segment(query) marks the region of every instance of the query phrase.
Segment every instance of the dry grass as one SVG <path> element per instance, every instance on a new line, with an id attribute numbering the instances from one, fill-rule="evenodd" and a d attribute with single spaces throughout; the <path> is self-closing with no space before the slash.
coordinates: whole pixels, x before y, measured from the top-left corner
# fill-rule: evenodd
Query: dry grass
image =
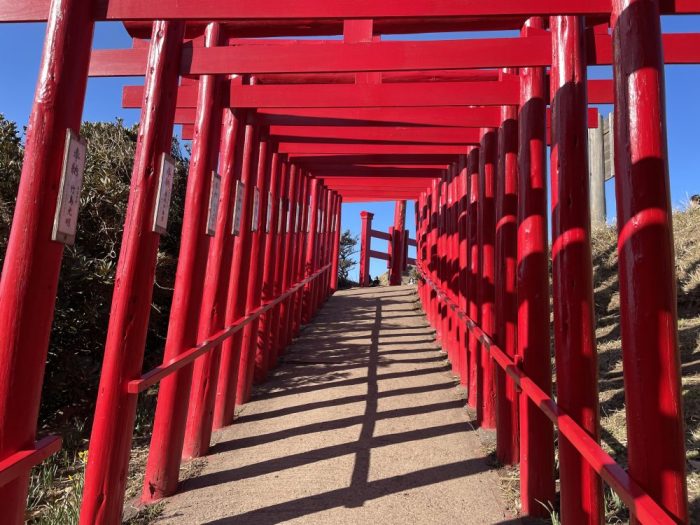
<path id="1" fill-rule="evenodd" d="M 688 462 L 688 483 L 691 512 L 695 521 L 700 521 L 700 227 L 700 206 L 691 203 L 684 210 L 674 213 L 674 226 L 678 297 L 678 323 L 682 373 L 682 390 L 686 429 L 686 450 Z M 622 360 L 619 321 L 619 297 L 617 277 L 616 228 L 607 227 L 596 230 L 593 237 L 593 248 L 596 310 L 598 327 L 597 334 L 599 357 L 601 417 L 603 447 L 621 464 L 626 464 L 626 446 L 627 442 L 622 375 Z M 610 522 L 616 524 L 616 514 Z"/>

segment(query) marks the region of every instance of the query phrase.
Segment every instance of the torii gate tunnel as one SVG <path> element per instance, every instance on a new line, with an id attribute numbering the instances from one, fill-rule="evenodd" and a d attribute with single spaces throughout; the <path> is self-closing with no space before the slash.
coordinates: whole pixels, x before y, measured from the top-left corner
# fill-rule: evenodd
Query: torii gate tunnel
<path id="1" fill-rule="evenodd" d="M 180 461 L 207 454 L 212 430 L 232 424 L 235 405 L 247 402 L 254 381 L 263 381 L 286 346 L 336 288 L 341 202 L 415 200 L 420 300 L 484 428 L 497 428 L 497 458 L 504 464 L 520 463 L 522 514 L 539 515 L 545 511 L 536 501 L 554 501 L 554 425 L 558 428 L 561 513 L 563 523 L 600 523 L 604 517 L 602 481 L 618 493 L 639 523 L 688 523 L 664 93 L 664 64 L 700 63 L 700 34 L 661 34 L 660 15 L 700 14 L 700 0 L 354 0 L 240 1 L 194 0 L 0 0 L 0 22 L 48 21 L 41 69 L 26 139 L 26 153 L 0 288 L 0 504 L 4 523 L 22 523 L 31 468 L 61 447 L 58 436 L 35 441 L 41 390 L 63 248 L 75 230 L 62 222 L 68 177 L 79 176 L 82 147 L 77 135 L 89 76 L 142 76 L 145 84 L 124 88 L 122 106 L 141 109 L 140 128 L 87 465 L 80 523 L 117 523 L 121 516 L 137 396 L 151 385 L 160 385 L 143 498 L 147 503 L 177 491 Z M 587 126 L 598 126 L 595 105 L 613 103 L 615 114 L 615 160 L 621 318 L 628 439 L 628 469 L 621 468 L 600 446 L 590 238 Z M 166 229 L 171 140 L 175 123 L 193 141 L 174 297 L 163 365 L 144 373 L 142 369 L 159 237 Z M 382 41 L 380 35 L 518 29 L 520 37 L 424 41 Z M 123 21 L 134 39 L 132 49 L 92 50 L 93 29 L 97 21 Z M 556 393 L 553 397 L 549 330 L 548 221 L 551 216 Z M 587 67 L 611 64 L 613 80 L 588 80 Z M 551 144 L 551 210 L 547 209 L 546 144 Z M 293 36 L 315 36 L 322 39 L 295 41 Z M 342 42 L 321 38 L 343 34 Z"/>

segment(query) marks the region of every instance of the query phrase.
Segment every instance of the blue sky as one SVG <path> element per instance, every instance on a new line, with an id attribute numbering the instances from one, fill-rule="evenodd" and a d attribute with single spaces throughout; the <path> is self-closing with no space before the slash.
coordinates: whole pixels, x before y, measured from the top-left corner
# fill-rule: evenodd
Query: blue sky
<path id="1" fill-rule="evenodd" d="M 700 66 L 668 66 L 666 70 L 668 133 L 672 199 L 674 206 L 681 207 L 690 195 L 700 193 L 700 183 L 697 174 L 700 163 L 700 135 L 697 128 L 700 117 L 700 107 L 692 86 L 700 87 Z M 22 125 L 27 123 L 36 82 L 45 28 L 43 24 L 0 24 L 0 49 L 5 50 L 3 61 L 4 78 L 0 85 L 0 113 Z M 119 78 L 115 79 L 93 79 L 89 81 L 83 119 L 93 121 L 123 119 L 128 125 L 138 121 L 138 110 L 125 110 L 120 107 L 122 85 L 141 83 L 140 79 Z M 360 212 L 365 209 L 375 214 L 373 228 L 386 232 L 393 222 L 394 203 L 344 204 L 342 227 L 358 234 L 360 229 Z M 130 39 L 119 23 L 99 23 L 95 31 L 94 48 L 130 48 Z M 700 16 L 666 17 L 662 20 L 664 32 L 700 32 Z M 465 38 L 464 33 L 394 36 L 391 38 L 416 39 Z M 607 188 L 608 216 L 611 221 L 615 215 L 613 182 L 609 182 Z M 592 78 L 611 78 L 612 74 L 609 67 L 593 67 L 588 74 Z M 386 262 L 372 260 L 371 272 L 374 277 L 386 270 Z M 408 203 L 407 224 L 414 238 L 413 203 Z M 385 251 L 386 242 L 375 241 L 373 248 Z M 490 36 L 510 36 L 510 33 L 491 33 Z M 611 107 L 600 106 L 604 114 L 610 111 Z M 468 35 L 483 37 L 483 33 Z"/>

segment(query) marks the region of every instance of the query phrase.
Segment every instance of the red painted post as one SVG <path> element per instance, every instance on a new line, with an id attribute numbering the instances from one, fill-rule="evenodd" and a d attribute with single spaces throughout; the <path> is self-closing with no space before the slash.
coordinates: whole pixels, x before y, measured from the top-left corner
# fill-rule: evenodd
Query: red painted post
<path id="1" fill-rule="evenodd" d="M 137 399 L 126 392 L 125 381 L 139 377 L 142 367 L 155 272 L 159 235 L 153 231 L 154 209 L 158 187 L 158 178 L 154 174 L 160 173 L 164 154 L 171 152 L 180 56 L 185 24 L 177 22 L 154 22 L 144 92 L 144 99 L 122 243 L 117 269 L 104 358 L 89 450 L 80 520 L 84 523 L 115 523 L 121 518 Z"/>
<path id="2" fill-rule="evenodd" d="M 308 234 L 307 235 L 303 274 L 305 278 L 309 277 L 316 271 L 318 262 L 318 224 L 323 190 L 319 179 L 313 178 L 310 183 L 311 190 L 310 197 L 310 210 L 307 221 Z M 303 288 L 302 303 L 302 313 L 301 317 L 303 325 L 309 323 L 313 315 L 313 283 L 309 283 Z"/>
<path id="3" fill-rule="evenodd" d="M 468 315 L 476 323 L 480 323 L 480 308 L 478 300 L 479 250 L 477 224 L 480 192 L 479 183 L 480 147 L 475 147 L 468 153 L 467 166 L 467 174 L 469 187 L 468 230 L 468 300 Z M 470 331 L 468 339 L 468 363 L 469 367 L 468 374 L 469 378 L 468 397 L 468 405 L 473 408 L 477 407 L 478 376 L 477 372 L 478 358 L 480 350 L 480 344 L 476 336 Z"/>
<path id="4" fill-rule="evenodd" d="M 199 82 L 199 94 L 191 161 L 187 185 L 180 248 L 174 291 L 163 360 L 167 362 L 176 357 L 185 350 L 196 345 L 204 281 L 210 238 L 207 231 L 213 180 L 213 170 L 216 165 L 220 136 L 222 110 L 219 100 L 220 79 L 210 75 L 201 75 Z M 143 501 L 152 501 L 173 494 L 177 488 L 187 414 L 187 408 L 192 380 L 192 367 L 188 366 L 161 381 L 160 385 L 142 497 Z M 205 41 L 207 47 L 216 46 L 219 42 L 220 27 L 216 22 L 207 26 Z"/>
<path id="5" fill-rule="evenodd" d="M 447 255 L 447 237 L 445 229 L 446 225 L 447 195 L 447 183 L 446 179 L 448 175 L 447 169 L 438 186 L 439 188 L 439 198 L 437 238 L 437 260 L 438 284 L 441 290 L 445 291 L 447 279 L 446 277 Z M 440 336 L 440 340 L 443 352 L 450 356 L 449 351 L 451 349 L 450 340 L 451 336 L 447 303 L 439 296 L 437 300 L 439 310 Z"/>
<path id="6" fill-rule="evenodd" d="M 333 237 L 331 233 L 331 224 L 335 211 L 335 193 L 331 190 L 325 187 L 325 207 L 321 222 L 322 257 L 318 267 L 323 267 L 331 263 Z M 318 280 L 319 284 L 316 294 L 316 310 L 318 310 L 327 299 L 330 294 L 330 271 L 326 271 Z"/>
<path id="7" fill-rule="evenodd" d="M 240 171 L 235 169 L 236 162 L 240 166 L 239 155 L 241 148 L 243 126 L 239 114 L 230 109 L 225 109 L 223 118 L 220 161 L 221 189 L 221 204 L 218 210 L 216 225 L 216 231 L 209 250 L 197 339 L 200 343 L 224 328 L 225 312 L 229 290 L 228 278 L 232 260 L 234 240 L 232 229 L 235 186 Z M 214 406 L 220 363 L 220 347 L 202 356 L 194 362 L 193 380 L 190 395 L 185 437 L 182 457 L 189 458 L 206 455 L 210 444 Z"/>
<path id="8" fill-rule="evenodd" d="M 254 187 L 257 179 L 256 160 L 258 145 L 257 134 L 252 115 L 247 112 L 244 117 L 246 121 L 242 157 L 240 184 L 237 191 L 243 191 L 240 219 L 240 228 L 235 240 L 231 269 L 229 276 L 229 296 L 226 311 L 225 325 L 229 326 L 244 316 L 246 311 L 246 301 L 249 278 L 250 254 L 252 239 L 251 225 L 252 221 Z M 222 344 L 221 359 L 214 412 L 213 429 L 223 428 L 231 423 L 234 415 L 242 339 L 243 333 L 240 331 Z"/>
<path id="9" fill-rule="evenodd" d="M 280 294 L 279 288 L 274 281 L 277 271 L 278 261 L 281 257 L 277 250 L 278 246 L 278 235 L 277 228 L 280 210 L 279 201 L 281 193 L 286 190 L 286 173 L 282 171 L 280 154 L 274 152 L 272 158 L 272 167 L 270 188 L 265 219 L 261 230 L 265 237 L 265 264 L 263 272 L 262 291 L 262 304 L 270 301 Z M 270 358 L 272 350 L 272 335 L 277 329 L 277 325 L 273 325 L 271 321 L 274 317 L 274 311 L 269 311 L 261 316 L 260 325 L 257 336 L 258 342 L 255 357 L 255 367 L 253 377 L 254 381 L 259 383 L 266 379 L 270 365 Z"/>
<path id="10" fill-rule="evenodd" d="M 335 200 L 335 211 L 332 224 L 332 241 L 333 245 L 332 254 L 332 266 L 330 280 L 330 294 L 335 293 L 338 288 L 338 276 L 339 254 L 341 234 L 342 204 L 342 198 L 340 195 L 336 195 Z"/>
<path id="11" fill-rule="evenodd" d="M 627 418 L 629 471 L 631 476 L 679 522 L 688 522 L 684 428 L 682 404 L 677 328 L 676 282 L 667 152 L 663 63 L 658 0 L 613 0 L 613 36 L 615 91 L 615 176 L 617 211 L 621 325 Z"/>
<path id="12" fill-rule="evenodd" d="M 301 173 L 297 166 L 292 164 L 290 167 L 290 178 L 288 190 L 286 227 L 287 232 L 285 239 L 285 251 L 282 288 L 286 291 L 293 285 L 293 262 L 296 245 L 296 222 L 297 206 L 301 184 Z M 277 344 L 277 358 L 288 344 L 288 331 L 291 308 L 291 296 L 281 303 L 279 329 Z"/>
<path id="13" fill-rule="evenodd" d="M 454 304 L 458 304 L 459 300 L 459 243 L 457 222 L 458 218 L 459 197 L 458 193 L 459 177 L 459 166 L 455 162 L 450 168 L 449 221 L 449 287 L 450 297 Z M 452 366 L 452 372 L 455 377 L 459 377 L 461 365 L 460 341 L 462 324 L 459 319 L 456 312 L 449 308 L 448 311 L 450 313 L 452 326 Z"/>
<path id="14" fill-rule="evenodd" d="M 406 200 L 400 200 L 395 202 L 394 222 L 394 226 L 392 238 L 392 255 L 390 273 L 390 286 L 401 285 L 401 275 L 404 264 L 403 257 L 404 252 L 403 243 L 403 233 L 405 229 L 406 209 Z"/>
<path id="15" fill-rule="evenodd" d="M 361 237 L 360 241 L 361 245 L 360 258 L 359 281 L 360 287 L 367 287 L 370 283 L 369 267 L 370 259 L 371 233 L 373 214 L 366 211 L 361 211 L 361 218 L 362 223 L 361 230 Z"/>
<path id="16" fill-rule="evenodd" d="M 517 168 L 518 136 L 517 106 L 504 106 L 501 111 L 502 121 L 498 136 L 498 164 L 496 205 L 495 272 L 495 324 L 496 328 L 495 341 L 508 357 L 515 360 L 517 349 L 517 313 L 518 309 L 516 283 L 517 259 L 517 196 L 518 174 Z M 516 464 L 519 459 L 519 431 L 518 394 L 514 382 L 508 378 L 502 368 L 496 366 L 497 419 L 497 443 L 496 452 L 499 463 L 506 465 Z M 503 70 L 507 73 L 515 74 L 515 70 Z"/>
<path id="17" fill-rule="evenodd" d="M 299 233 L 297 237 L 297 252 L 295 256 L 294 277 L 293 282 L 300 282 L 304 277 L 305 250 L 307 246 L 307 229 L 311 202 L 310 198 L 311 184 L 311 178 L 303 171 L 302 188 L 301 213 L 299 217 Z M 299 290 L 293 296 L 291 321 L 292 323 L 292 328 L 289 335 L 291 337 L 290 341 L 297 336 L 301 328 L 302 314 L 302 298 L 303 290 Z"/>
<path id="18" fill-rule="evenodd" d="M 468 228 L 467 220 L 469 203 L 467 165 L 466 156 L 462 155 L 460 158 L 457 189 L 458 207 L 457 227 L 458 243 L 458 278 L 459 296 L 458 305 L 462 311 L 467 312 L 468 308 L 467 288 L 468 284 L 468 240 L 467 236 Z M 460 384 L 466 387 L 468 383 L 468 347 L 469 333 L 462 321 L 458 324 L 460 332 L 459 350 L 460 358 Z"/>
<path id="19" fill-rule="evenodd" d="M 519 120 L 519 134 L 518 239 L 517 254 L 518 332 L 517 337 L 518 353 L 524 372 L 549 395 L 552 388 L 549 327 L 549 303 L 546 175 L 546 121 L 545 76 L 542 68 L 523 68 L 521 72 L 521 100 Z M 544 517 L 548 513 L 542 505 L 555 500 L 554 470 L 554 439 L 552 422 L 525 396 L 521 396 L 520 414 L 521 506 L 523 514 Z M 544 25 L 541 18 L 529 19 L 525 28 L 541 29 Z"/>
<path id="20" fill-rule="evenodd" d="M 482 133 L 479 177 L 479 202 L 477 223 L 478 230 L 478 243 L 480 247 L 480 261 L 479 284 L 477 288 L 478 301 L 480 305 L 480 327 L 491 338 L 495 333 L 494 289 L 495 253 L 495 181 L 497 158 L 497 136 L 494 128 L 483 128 Z M 481 396 L 477 403 L 477 423 L 484 428 L 496 428 L 496 402 L 494 372 L 495 366 L 487 349 L 481 346 L 478 359 L 479 387 L 478 392 Z"/>
<path id="21" fill-rule="evenodd" d="M 448 299 L 453 300 L 454 296 L 452 290 L 453 265 L 452 226 L 452 215 L 454 199 L 453 191 L 454 177 L 454 165 L 450 165 L 446 171 L 445 180 L 445 188 L 444 225 L 445 234 L 444 247 L 444 280 L 443 289 Z M 446 322 L 448 334 L 448 340 L 447 345 L 451 366 L 452 374 L 456 376 L 457 362 L 457 356 L 455 355 L 456 341 L 456 331 L 455 314 L 445 301 L 444 309 L 446 316 Z"/>
<path id="22" fill-rule="evenodd" d="M 284 283 L 284 269 L 287 240 L 287 216 L 289 205 L 288 196 L 290 192 L 291 178 L 289 171 L 289 165 L 285 155 L 281 155 L 280 175 L 281 179 L 281 187 L 278 202 L 278 217 L 273 226 L 276 232 L 276 249 L 277 257 L 275 267 L 275 275 L 273 281 L 273 296 L 278 296 L 286 291 Z M 270 320 L 270 352 L 268 368 L 274 368 L 277 364 L 277 357 L 280 351 L 279 344 L 281 329 L 281 316 L 282 302 L 272 310 Z"/>
<path id="23" fill-rule="evenodd" d="M 251 226 L 252 240 L 248 263 L 249 280 L 247 285 L 246 316 L 250 314 L 261 305 L 263 268 L 266 264 L 264 258 L 264 247 L 265 236 L 261 226 L 265 220 L 267 209 L 267 197 L 271 174 L 271 161 L 270 142 L 268 137 L 263 137 L 259 142 L 256 184 L 254 196 L 254 206 Z M 243 332 L 236 398 L 236 405 L 242 405 L 248 402 L 251 393 L 259 324 L 259 318 L 245 326 Z"/>
<path id="24" fill-rule="evenodd" d="M 64 245 L 51 240 L 63 166 L 67 129 L 79 134 L 94 26 L 92 3 L 73 0 L 53 0 L 48 21 L 40 71 L 27 133 L 24 161 L 15 210 L 0 283 L 0 422 L 0 461 L 21 450 L 34 448 L 41 393 Z M 7 524 L 23 523 L 29 480 L 29 470 L 0 488 L 3 517 Z"/>
<path id="25" fill-rule="evenodd" d="M 583 17 L 551 17 L 552 45 L 551 91 L 552 109 L 551 113 L 552 259 L 555 352 L 557 381 L 557 404 L 597 441 L 599 437 L 598 376 L 592 277 L 593 273 L 590 240 L 589 176 L 587 148 L 588 127 L 587 122 L 587 91 L 585 23 Z M 564 436 L 559 436 L 560 504 L 562 522 L 574 524 L 599 524 L 604 519 L 602 481 L 595 471 Z"/>

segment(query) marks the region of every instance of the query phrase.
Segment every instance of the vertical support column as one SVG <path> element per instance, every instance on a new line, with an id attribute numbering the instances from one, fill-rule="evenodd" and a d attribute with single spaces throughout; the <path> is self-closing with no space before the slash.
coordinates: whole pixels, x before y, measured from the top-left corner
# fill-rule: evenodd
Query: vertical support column
<path id="1" fill-rule="evenodd" d="M 67 130 L 79 133 L 84 102 L 94 25 L 92 3 L 76 0 L 54 0 L 49 15 L 40 71 L 28 127 L 24 160 L 15 210 L 0 283 L 0 422 L 0 461 L 19 451 L 34 448 L 44 371 L 53 317 L 63 250 L 63 245 L 51 240 L 64 156 Z M 0 499 L 3 503 L 3 518 L 8 523 L 23 523 L 29 480 L 29 471 L 0 488 Z"/>
<path id="2" fill-rule="evenodd" d="M 371 234 L 373 215 L 372 213 L 365 211 L 361 211 L 361 218 L 362 223 L 361 230 L 361 235 L 360 266 L 359 283 L 361 287 L 366 287 L 370 285 L 370 277 L 369 270 L 370 264 Z"/>
<path id="3" fill-rule="evenodd" d="M 292 164 L 290 167 L 290 178 L 288 191 L 286 225 L 285 227 L 287 231 L 285 242 L 285 252 L 283 274 L 283 290 L 286 291 L 293 285 L 293 266 L 294 254 L 296 250 L 296 229 L 297 213 L 301 183 L 301 173 L 297 166 Z M 278 356 L 286 346 L 288 342 L 288 331 L 292 300 L 291 296 L 281 303 L 280 314 L 279 331 L 277 344 Z"/>
<path id="4" fill-rule="evenodd" d="M 272 156 L 270 188 L 264 221 L 261 227 L 261 233 L 265 238 L 265 259 L 263 271 L 261 305 L 273 300 L 279 293 L 275 280 L 278 259 L 282 258 L 277 250 L 279 234 L 277 230 L 280 209 L 278 204 L 280 195 L 286 188 L 286 181 L 282 175 L 280 154 L 275 152 Z M 255 366 L 252 380 L 259 383 L 266 379 L 270 365 L 270 358 L 272 350 L 272 336 L 278 327 L 271 323 L 275 313 L 271 310 L 262 315 L 259 323 L 260 329 L 257 334 L 257 346 L 255 356 Z"/>
<path id="5" fill-rule="evenodd" d="M 229 294 L 225 322 L 226 326 L 231 326 L 245 315 L 246 307 L 246 298 L 249 279 L 250 253 L 252 241 L 251 225 L 252 221 L 254 187 L 258 176 L 255 167 L 258 144 L 257 133 L 252 114 L 247 112 L 245 116 L 245 127 L 241 166 L 240 184 L 236 190 L 243 192 L 240 223 L 240 230 L 234 242 L 233 258 L 229 278 Z M 221 359 L 214 412 L 213 429 L 223 428 L 233 421 L 242 341 L 242 335 L 241 330 L 222 343 Z M 238 199 L 237 195 L 233 198 Z"/>
<path id="6" fill-rule="evenodd" d="M 688 521 L 685 448 L 677 326 L 676 282 L 666 137 L 664 72 L 658 0 L 613 0 L 613 35 L 615 98 L 614 134 L 621 324 L 628 434 L 629 474 L 680 523 Z"/>
<path id="7" fill-rule="evenodd" d="M 282 186 L 278 203 L 279 215 L 274 227 L 277 231 L 276 238 L 276 250 L 277 256 L 274 281 L 273 295 L 277 297 L 286 291 L 284 281 L 285 255 L 287 247 L 287 217 L 289 206 L 289 200 L 288 196 L 291 190 L 292 179 L 289 164 L 285 156 L 281 163 L 280 172 Z M 271 331 L 270 336 L 270 347 L 269 368 L 274 368 L 277 364 L 277 357 L 280 351 L 279 344 L 282 329 L 281 322 L 283 301 L 272 310 L 270 324 Z"/>
<path id="8" fill-rule="evenodd" d="M 222 180 L 221 187 L 221 204 L 218 210 L 215 235 L 210 245 L 205 276 L 203 298 L 199 317 L 198 342 L 204 341 L 224 328 L 225 313 L 229 288 L 228 277 L 232 261 L 234 238 L 232 234 L 235 186 L 240 172 L 235 169 L 235 163 L 240 161 L 236 152 L 240 153 L 243 127 L 240 117 L 234 110 L 226 108 L 224 113 L 221 133 L 222 137 L 219 169 Z M 190 396 L 184 444 L 182 458 L 189 458 L 202 456 L 208 453 L 211 435 L 214 405 L 220 365 L 221 350 L 220 346 L 194 361 L 193 381 Z"/>
<path id="9" fill-rule="evenodd" d="M 555 355 L 557 380 L 557 404 L 597 441 L 599 437 L 598 390 L 598 373 L 592 278 L 593 273 L 590 240 L 589 178 L 586 149 L 587 129 L 587 64 L 585 50 L 585 22 L 583 17 L 559 16 L 550 18 L 552 37 L 551 102 L 552 256 Z M 560 473 L 560 504 L 562 521 L 573 524 L 600 524 L 604 516 L 602 483 L 596 472 L 565 437 L 560 435 L 558 440 Z"/>
<path id="10" fill-rule="evenodd" d="M 428 237 L 429 249 L 428 255 L 430 276 L 435 285 L 439 282 L 439 274 L 438 237 L 439 212 L 440 206 L 439 201 L 440 181 L 434 178 L 430 190 L 430 220 Z M 439 343 L 442 333 L 442 328 L 439 316 L 439 300 L 436 291 L 430 286 L 429 296 L 432 324 L 436 331 L 436 339 Z"/>
<path id="11" fill-rule="evenodd" d="M 441 291 L 446 291 L 446 272 L 447 258 L 445 224 L 446 226 L 447 192 L 447 184 L 446 180 L 449 175 L 449 170 L 445 170 L 445 173 L 439 183 L 439 195 L 437 216 L 438 220 L 437 233 L 437 265 L 438 279 L 437 283 Z M 439 311 L 440 337 L 440 341 L 443 352 L 447 353 L 450 348 L 450 332 L 447 303 L 438 295 L 437 302 Z"/>
<path id="12" fill-rule="evenodd" d="M 466 156 L 462 155 L 459 162 L 458 171 L 458 214 L 457 221 L 458 249 L 458 275 L 459 284 L 458 305 L 463 312 L 468 312 L 467 288 L 468 278 L 468 250 L 467 233 L 468 197 L 468 181 Z M 460 384 L 465 387 L 468 385 L 468 348 L 469 332 L 464 323 L 459 322 L 460 332 L 459 350 L 460 356 Z"/>
<path id="13" fill-rule="evenodd" d="M 552 387 L 549 324 L 549 300 L 546 172 L 546 118 L 545 77 L 543 68 L 523 68 L 520 73 L 521 83 L 521 100 L 519 122 L 518 244 L 517 249 L 518 327 L 517 344 L 523 370 L 545 393 L 550 394 Z M 554 438 L 552 422 L 523 394 L 520 407 L 521 441 L 520 451 L 521 469 L 521 502 L 523 515 L 544 516 L 548 513 L 541 503 L 553 502 L 555 495 L 554 470 Z M 543 29 L 544 24 L 541 18 L 528 19 L 523 31 Z"/>
<path id="14" fill-rule="evenodd" d="M 395 286 L 401 284 L 402 272 L 404 264 L 403 257 L 404 252 L 403 243 L 403 233 L 405 229 L 406 209 L 406 200 L 400 200 L 395 202 L 394 225 L 392 240 L 392 253 L 390 273 L 390 285 Z"/>
<path id="15" fill-rule="evenodd" d="M 478 300 L 479 265 L 480 255 L 478 240 L 478 229 L 477 224 L 480 192 L 479 183 L 480 147 L 475 147 L 468 153 L 467 166 L 467 176 L 469 185 L 468 226 L 468 315 L 477 325 L 480 321 L 480 308 Z M 475 335 L 470 331 L 468 338 L 468 354 L 469 380 L 467 404 L 475 410 L 477 406 L 478 376 L 478 360 L 480 343 Z"/>
<path id="16" fill-rule="evenodd" d="M 589 146 L 590 192 L 590 206 L 592 226 L 595 228 L 606 224 L 605 178 L 605 157 L 603 117 L 599 114 L 598 119 L 598 127 L 593 129 L 588 130 Z"/>
<path id="17" fill-rule="evenodd" d="M 478 243 L 480 247 L 480 271 L 478 275 L 479 281 L 477 289 L 478 300 L 480 305 L 480 325 L 484 332 L 492 338 L 495 334 L 494 258 L 495 228 L 495 181 L 497 158 L 497 138 L 495 128 L 482 128 L 479 177 L 478 236 Z M 494 372 L 494 363 L 487 348 L 480 344 L 478 360 L 480 376 L 478 380 L 480 387 L 478 392 L 481 396 L 477 403 L 477 423 L 484 428 L 496 428 L 496 402 Z"/>
<path id="18" fill-rule="evenodd" d="M 518 174 L 517 168 L 518 138 L 517 106 L 503 106 L 501 110 L 502 123 L 499 129 L 498 164 L 496 208 L 495 301 L 496 328 L 495 341 L 508 357 L 515 360 L 517 349 L 516 337 L 517 333 L 517 299 L 516 282 L 517 260 L 517 196 Z M 518 394 L 514 383 L 500 367 L 495 367 L 497 400 L 497 443 L 496 452 L 498 460 L 501 464 L 510 465 L 518 462 L 519 454 Z M 513 70 L 503 70 L 507 73 L 514 74 Z"/>
<path id="19" fill-rule="evenodd" d="M 310 199 L 311 181 L 306 172 L 302 172 L 302 178 L 301 203 L 299 219 L 298 223 L 299 233 L 297 237 L 297 252 L 295 256 L 294 277 L 294 283 L 299 282 L 304 279 L 305 270 L 304 266 L 305 258 L 305 250 L 307 246 L 307 228 L 309 215 L 309 211 L 311 204 Z M 301 324 L 303 289 L 299 289 L 293 296 L 291 321 L 290 340 L 299 334 Z"/>
<path id="20" fill-rule="evenodd" d="M 257 210 L 254 205 L 251 227 L 252 235 L 251 248 L 248 261 L 249 267 L 249 279 L 247 288 L 246 309 L 246 316 L 250 315 L 261 305 L 263 269 L 266 263 L 264 248 L 265 235 L 262 226 L 266 218 L 268 193 L 271 175 L 271 147 L 269 138 L 265 135 L 259 142 L 256 184 L 254 197 L 257 201 Z M 242 405 L 248 402 L 251 393 L 259 324 L 259 318 L 246 325 L 243 330 L 242 342 L 236 398 L 236 405 Z"/>
<path id="21" fill-rule="evenodd" d="M 206 234 L 211 194 L 212 174 L 216 163 L 222 110 L 218 94 L 220 79 L 211 75 L 201 75 L 199 82 L 199 89 L 192 154 L 186 192 L 180 249 L 163 362 L 167 362 L 196 345 L 203 288 L 210 237 Z M 176 492 L 187 416 L 187 407 L 192 379 L 192 366 L 187 366 L 163 379 L 160 384 L 142 497 L 144 501 L 153 501 Z M 219 43 L 219 23 L 210 23 L 206 29 L 205 46 L 212 47 Z"/>
<path id="22" fill-rule="evenodd" d="M 316 271 L 318 259 L 318 225 L 320 213 L 323 189 L 319 179 L 313 178 L 310 183 L 311 184 L 310 203 L 311 208 L 308 217 L 308 233 L 307 237 L 303 278 L 308 278 Z M 308 283 L 303 287 L 302 304 L 302 323 L 306 324 L 310 322 L 313 315 L 313 293 L 314 283 Z"/>
<path id="23" fill-rule="evenodd" d="M 330 292 L 331 294 L 336 292 L 338 288 L 338 275 L 339 257 L 341 233 L 342 205 L 342 198 L 340 195 L 336 195 L 335 200 L 335 212 L 333 221 L 332 236 L 333 241 L 332 260 L 332 266 L 330 280 Z"/>
<path id="24" fill-rule="evenodd" d="M 184 22 L 154 22 L 152 31 L 140 124 L 122 242 L 116 273 L 105 352 L 90 443 L 80 519 L 82 523 L 113 523 L 121 517 L 136 406 L 136 397 L 128 394 L 124 386 L 126 381 L 137 378 L 141 374 L 151 303 L 159 238 L 152 228 L 159 173 L 162 167 L 163 154 L 171 152 L 179 70 L 178 66 L 184 34 Z"/>
<path id="25" fill-rule="evenodd" d="M 450 248 L 449 246 L 450 257 L 449 278 L 450 284 L 449 288 L 452 300 L 455 305 L 459 305 L 459 279 L 460 275 L 459 260 L 459 246 L 458 223 L 460 199 L 459 193 L 460 173 L 460 168 L 458 163 L 454 163 L 451 168 L 450 182 L 451 192 L 449 214 Z M 462 364 L 462 358 L 460 350 L 461 340 L 463 336 L 463 324 L 460 320 L 456 311 L 450 308 L 449 310 L 452 318 L 452 328 L 453 334 L 452 338 L 453 350 L 452 370 L 455 377 L 460 377 L 460 371 Z"/>

